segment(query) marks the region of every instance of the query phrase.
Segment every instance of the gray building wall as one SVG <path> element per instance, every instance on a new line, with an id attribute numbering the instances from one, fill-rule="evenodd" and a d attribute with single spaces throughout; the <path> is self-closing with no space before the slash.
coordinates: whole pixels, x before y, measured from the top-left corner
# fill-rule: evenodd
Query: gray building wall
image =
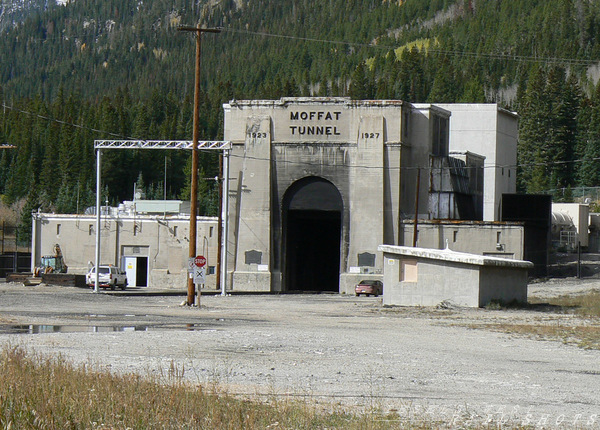
<path id="1" fill-rule="evenodd" d="M 398 233 L 398 219 L 400 212 L 400 170 L 402 149 L 401 126 L 404 103 L 391 101 L 373 102 L 354 102 L 344 98 L 319 100 L 309 99 L 283 99 L 279 101 L 234 101 L 225 105 L 225 139 L 232 142 L 231 177 L 230 226 L 230 253 L 235 256 L 228 269 L 232 274 L 233 290 L 281 291 L 286 289 L 283 273 L 286 262 L 283 203 L 286 193 L 293 185 L 308 178 L 321 178 L 332 184 L 339 192 L 343 206 L 342 215 L 340 255 L 340 290 L 345 292 L 353 288 L 354 280 L 343 282 L 344 275 L 353 270 L 359 270 L 358 254 L 369 253 L 375 255 L 375 263 L 367 269 L 375 273 L 381 273 L 381 258 L 377 256 L 377 246 L 387 241 L 396 242 Z M 245 255 L 250 250 L 257 250 L 264 257 L 262 267 L 245 263 Z M 320 127 L 319 134 L 307 134 L 307 127 Z M 248 211 L 248 207 L 259 207 Z"/>
<path id="2" fill-rule="evenodd" d="M 518 126 L 518 114 L 501 108 L 496 104 L 436 104 L 451 113 L 450 122 L 450 150 L 464 150 L 485 156 L 484 183 L 484 221 L 500 221 L 500 204 L 503 193 L 514 193 L 516 189 L 516 177 Z"/>
<path id="3" fill-rule="evenodd" d="M 496 121 L 503 114 L 496 105 L 468 105 L 458 108 L 459 116 L 470 112 L 487 120 L 466 134 L 459 126 L 466 117 L 456 122 L 455 129 L 469 145 L 460 146 L 461 139 L 452 137 L 452 128 L 444 129 L 444 133 L 436 135 L 436 120 L 452 121 L 452 105 L 439 106 L 427 104 L 413 105 L 400 101 L 353 101 L 347 98 L 283 98 L 279 100 L 232 101 L 224 105 L 225 120 L 224 139 L 232 143 L 230 162 L 229 248 L 228 269 L 231 290 L 262 291 L 284 291 L 297 288 L 289 278 L 291 271 L 306 272 L 311 270 L 310 259 L 305 258 L 301 264 L 293 261 L 295 243 L 291 242 L 292 209 L 334 211 L 340 206 L 339 263 L 336 291 L 352 294 L 355 283 L 366 277 L 382 277 L 382 257 L 376 248 L 381 244 L 398 244 L 404 241 L 403 219 L 413 218 L 418 211 L 419 218 L 431 219 L 428 206 L 430 165 L 434 156 L 447 156 L 450 148 L 482 155 L 481 144 L 497 159 L 495 145 L 502 134 Z M 331 208 L 321 208 L 324 202 L 313 203 L 317 206 L 297 206 L 299 197 L 314 181 L 321 182 L 321 189 L 330 188 Z M 417 211 L 415 194 L 419 172 L 421 172 Z M 496 187 L 486 183 L 484 192 L 496 193 Z M 310 284 L 321 282 L 316 276 L 303 278 Z M 498 196 L 482 196 L 484 201 L 496 202 Z M 516 158 L 516 134 L 505 133 L 515 140 L 514 149 Z M 496 178 L 486 173 L 485 180 Z M 516 115 L 508 119 L 516 124 Z"/>
<path id="4" fill-rule="evenodd" d="M 189 216 L 164 216 L 146 215 L 122 216 L 102 215 L 101 245 L 101 264 L 111 264 L 122 268 L 122 258 L 126 256 L 147 258 L 148 287 L 187 289 L 187 265 L 189 250 Z M 51 254 L 55 243 L 60 245 L 69 273 L 84 275 L 95 262 L 96 231 L 96 215 L 68 215 L 36 213 L 33 217 L 32 267 L 38 265 L 42 255 Z M 215 266 L 218 247 L 217 238 L 217 218 L 198 217 L 197 226 L 197 246 L 198 254 L 204 254 L 208 261 L 207 266 Z M 207 275 L 206 288 L 215 288 L 216 284 L 215 274 Z"/>
<path id="5" fill-rule="evenodd" d="M 523 224 L 500 222 L 475 222 L 463 221 L 459 222 L 453 221 L 431 221 L 419 220 L 417 227 L 417 247 L 433 249 L 443 249 L 447 247 L 453 251 L 464 252 L 481 255 L 486 255 L 523 260 L 524 244 L 524 228 Z M 401 224 L 402 236 L 401 245 L 411 246 L 413 242 L 414 228 L 414 221 L 406 221 Z"/>

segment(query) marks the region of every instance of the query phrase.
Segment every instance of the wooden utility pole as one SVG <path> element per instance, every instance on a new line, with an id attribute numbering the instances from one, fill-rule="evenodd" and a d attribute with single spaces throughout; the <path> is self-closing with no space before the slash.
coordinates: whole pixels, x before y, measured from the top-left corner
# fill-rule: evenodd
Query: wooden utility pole
<path id="1" fill-rule="evenodd" d="M 199 24 L 197 27 L 178 27 L 177 31 L 187 31 L 196 32 L 196 55 L 195 78 L 194 112 L 193 125 L 193 138 L 191 184 L 190 209 L 190 227 L 189 258 L 196 258 L 197 214 L 197 196 L 198 174 L 198 157 L 199 123 L 200 90 L 201 50 L 201 44 L 202 34 L 206 32 L 213 33 L 220 33 L 221 29 L 211 28 L 201 28 Z M 187 305 L 192 307 L 195 303 L 195 285 L 192 278 L 188 276 L 187 293 Z"/>

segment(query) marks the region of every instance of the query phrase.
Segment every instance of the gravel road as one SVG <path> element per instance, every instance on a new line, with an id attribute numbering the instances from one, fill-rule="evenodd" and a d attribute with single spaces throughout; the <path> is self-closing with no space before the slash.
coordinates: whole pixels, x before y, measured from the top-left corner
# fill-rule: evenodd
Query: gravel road
<path id="1" fill-rule="evenodd" d="M 167 378 L 174 373 L 194 383 L 226 385 L 227 392 L 252 396 L 285 396 L 308 399 L 326 408 L 336 404 L 361 410 L 375 407 L 387 411 L 397 411 L 405 419 L 443 420 L 450 428 L 485 423 L 527 424 L 539 428 L 600 428 L 600 351 L 582 349 L 577 346 L 469 327 L 477 323 L 599 324 L 579 317 L 539 310 L 423 309 L 382 307 L 380 299 L 329 294 L 313 295 L 271 295 L 203 296 L 200 309 L 180 306 L 185 297 L 95 294 L 85 289 L 39 285 L 31 288 L 8 282 L 0 285 L 0 344 L 19 345 L 46 354 L 60 354 L 76 363 L 91 363 L 115 372 L 134 372 Z M 573 280 L 531 284 L 529 294 L 544 298 L 554 295 L 579 293 L 596 288 L 596 283 Z"/>

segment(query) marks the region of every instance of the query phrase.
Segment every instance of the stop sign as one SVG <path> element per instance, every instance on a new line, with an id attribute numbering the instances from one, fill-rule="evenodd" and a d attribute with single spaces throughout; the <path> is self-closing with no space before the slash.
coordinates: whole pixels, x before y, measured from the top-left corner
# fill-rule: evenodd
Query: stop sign
<path id="1" fill-rule="evenodd" d="M 203 256 L 196 256 L 194 260 L 194 264 L 198 267 L 204 267 L 206 264 L 206 258 Z"/>

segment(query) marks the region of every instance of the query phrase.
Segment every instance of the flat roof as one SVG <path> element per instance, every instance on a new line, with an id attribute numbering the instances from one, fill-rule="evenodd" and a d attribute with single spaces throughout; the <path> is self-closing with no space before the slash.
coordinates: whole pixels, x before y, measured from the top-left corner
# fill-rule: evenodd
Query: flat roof
<path id="1" fill-rule="evenodd" d="M 534 267 L 533 263 L 528 261 L 487 256 L 453 251 L 449 249 L 442 250 L 412 247 L 387 245 L 380 245 L 377 250 L 387 253 L 402 255 L 411 257 L 453 262 L 467 264 L 482 266 L 508 267 L 517 268 L 530 269 Z"/>

